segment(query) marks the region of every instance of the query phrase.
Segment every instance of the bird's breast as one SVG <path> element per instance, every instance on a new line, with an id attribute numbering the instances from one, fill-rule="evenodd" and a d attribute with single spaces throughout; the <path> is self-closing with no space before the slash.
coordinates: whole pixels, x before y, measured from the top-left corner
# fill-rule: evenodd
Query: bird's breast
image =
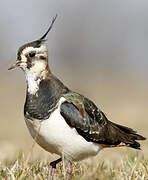
<path id="1" fill-rule="evenodd" d="M 65 120 L 60 113 L 60 104 L 57 109 L 53 112 L 51 114 L 49 118 L 45 120 L 41 121 L 37 120 L 32 120 L 26 119 L 26 123 L 31 135 L 41 147 L 43 147 L 46 151 L 60 155 L 60 157 L 63 153 L 68 159 L 77 161 L 85 158 L 91 156 L 96 155 L 102 147 L 99 145 L 92 142 L 90 142 L 86 141 L 83 137 L 78 134 L 75 128 L 71 128 L 66 122 Z"/>

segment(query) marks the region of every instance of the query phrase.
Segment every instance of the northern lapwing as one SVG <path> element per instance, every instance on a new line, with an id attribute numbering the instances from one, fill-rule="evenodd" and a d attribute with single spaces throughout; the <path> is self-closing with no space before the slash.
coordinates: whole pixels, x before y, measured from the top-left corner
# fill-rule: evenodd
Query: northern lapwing
<path id="1" fill-rule="evenodd" d="M 50 163 L 52 170 L 52 175 L 57 163 L 59 163 L 64 157 L 64 163 L 67 170 L 67 180 L 72 172 L 72 161 L 79 161 L 89 157 L 97 155 L 100 150 L 107 147 L 114 147 L 125 146 L 140 150 L 140 144 L 136 140 L 145 140 L 146 138 L 138 134 L 132 129 L 125 126 L 119 125 L 108 120 L 104 113 L 90 100 L 82 95 L 71 90 L 60 81 L 51 71 L 48 62 L 48 51 L 45 43 L 45 39 L 53 24 L 57 16 L 53 20 L 47 32 L 39 39 L 21 46 L 18 51 L 16 63 L 8 69 L 12 69 L 19 67 L 23 70 L 26 78 L 27 86 L 26 101 L 24 107 L 24 115 L 27 126 L 31 135 L 38 144 L 47 151 L 59 155 L 59 159 Z"/>

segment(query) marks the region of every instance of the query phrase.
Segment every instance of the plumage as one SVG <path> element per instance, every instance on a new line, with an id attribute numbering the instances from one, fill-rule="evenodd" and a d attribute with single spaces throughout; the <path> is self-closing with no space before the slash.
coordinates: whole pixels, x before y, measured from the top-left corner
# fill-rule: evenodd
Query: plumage
<path id="1" fill-rule="evenodd" d="M 72 127 L 75 127 L 78 133 L 82 135 L 87 141 L 95 142 L 100 144 L 114 146 L 120 145 L 120 143 L 124 143 L 126 145 L 136 149 L 140 149 L 140 144 L 135 140 L 142 140 L 146 139 L 142 136 L 138 134 L 133 130 L 130 128 L 113 123 L 107 119 L 105 115 L 101 110 L 97 108 L 95 104 L 87 98 L 79 94 L 74 92 L 72 92 L 65 94 L 65 96 L 67 98 L 67 102 L 63 103 L 61 107 L 61 113 L 65 119 L 68 124 Z"/>
<path id="2" fill-rule="evenodd" d="M 97 107 L 92 101 L 85 97 L 79 94 L 68 89 L 61 81 L 51 74 L 45 79 L 43 81 L 42 79 L 39 85 L 39 89 L 35 95 L 27 93 L 26 101 L 24 111 L 26 119 L 38 120 L 45 121 L 49 122 L 55 111 L 59 110 L 59 117 L 66 122 L 70 129 L 73 129 L 88 142 L 92 142 L 99 145 L 102 145 L 102 147 L 109 146 L 117 146 L 123 143 L 128 146 L 138 149 L 140 148 L 140 144 L 135 140 L 144 140 L 144 137 L 136 134 L 136 132 L 129 128 L 113 123 L 107 119 L 103 112 L 99 109 Z M 61 98 L 66 99 L 58 106 Z M 59 132 L 59 130 L 55 128 L 55 131 Z M 56 124 L 59 124 L 59 121 L 57 121 Z M 55 127 L 54 125 L 50 127 Z M 56 136 L 56 133 L 53 134 Z M 48 144 L 48 140 L 46 143 Z M 69 148 L 69 146 L 66 147 Z"/>
<path id="3" fill-rule="evenodd" d="M 32 136 L 37 142 L 37 143 L 47 151 L 58 154 L 58 155 L 62 156 L 62 152 L 63 153 L 66 159 L 73 161 L 77 161 L 81 160 L 90 156 L 96 155 L 102 148 L 102 146 L 98 144 L 91 142 L 86 141 L 81 135 L 79 135 L 75 128 L 71 128 L 66 122 L 62 115 L 60 114 L 61 104 L 66 100 L 63 96 L 59 101 L 56 107 L 56 108 L 47 119 L 43 120 L 32 119 L 32 120 L 26 118 L 26 123 L 29 130 Z"/>
<path id="4" fill-rule="evenodd" d="M 56 18 L 54 17 L 51 25 L 43 36 L 38 40 L 26 44 L 19 48 L 16 63 L 12 65 L 9 69 L 13 69 L 16 67 L 20 67 L 25 73 L 27 85 L 26 100 L 24 107 L 24 111 L 25 121 L 31 135 L 38 144 L 47 151 L 51 153 L 55 153 L 64 158 L 66 167 L 71 167 L 71 161 L 78 161 L 97 154 L 103 147 L 117 147 L 121 145 L 128 146 L 136 149 L 140 149 L 140 144 L 136 140 L 144 140 L 146 139 L 130 128 L 109 121 L 103 112 L 90 100 L 82 95 L 72 91 L 68 88 L 56 77 L 52 74 L 48 65 L 48 52 L 45 43 L 45 37 L 50 30 Z M 49 164 L 53 167 L 51 168 L 56 168 L 56 164 L 60 162 L 61 158 L 58 159 Z"/>
<path id="5" fill-rule="evenodd" d="M 56 77 L 52 75 L 50 75 L 45 79 L 40 81 L 39 88 L 36 94 L 30 94 L 27 90 L 26 103 L 25 101 L 24 112 L 26 116 L 26 113 L 30 115 L 30 117 L 32 117 L 40 120 L 49 118 L 50 115 L 52 111 L 56 108 L 56 104 L 57 104 L 62 94 L 63 94 L 69 91 Z"/>

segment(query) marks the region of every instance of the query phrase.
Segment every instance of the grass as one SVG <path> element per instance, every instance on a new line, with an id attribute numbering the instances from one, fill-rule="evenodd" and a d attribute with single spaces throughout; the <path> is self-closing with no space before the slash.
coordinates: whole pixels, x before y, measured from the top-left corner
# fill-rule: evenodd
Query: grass
<path id="1" fill-rule="evenodd" d="M 76 163 L 73 164 L 73 167 L 74 171 L 72 175 L 72 180 L 91 180 L 126 180 L 148 180 L 148 157 L 141 156 L 141 152 L 135 153 L 132 152 L 119 159 L 118 163 L 114 163 L 113 161 L 107 162 L 101 160 L 98 164 L 98 161 L 94 157 L 92 161 L 88 160 L 82 162 Z M 9 162 L 10 161 L 6 161 L 2 164 L 0 164 L 0 179 L 3 180 L 7 179 L 10 180 L 20 179 L 24 180 L 39 179 L 47 179 L 49 161 L 40 160 L 30 161 L 26 162 L 27 157 L 25 157 L 23 153 L 20 153 L 18 157 L 14 160 Z M 64 178 L 62 163 L 60 164 L 59 164 L 55 172 L 55 179 L 58 180 L 63 180 Z"/>

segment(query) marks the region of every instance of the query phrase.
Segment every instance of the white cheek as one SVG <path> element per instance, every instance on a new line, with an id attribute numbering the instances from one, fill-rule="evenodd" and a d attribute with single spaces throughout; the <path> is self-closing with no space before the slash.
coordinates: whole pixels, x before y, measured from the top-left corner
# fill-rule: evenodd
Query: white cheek
<path id="1" fill-rule="evenodd" d="M 39 61 L 35 61 L 30 70 L 36 73 L 36 74 L 40 74 L 44 69 L 45 71 L 46 66 L 46 62 L 45 61 L 41 61 L 37 60 Z"/>
<path id="2" fill-rule="evenodd" d="M 25 55 L 23 53 L 21 56 L 21 61 L 22 63 L 26 63 L 27 61 L 27 59 Z"/>

